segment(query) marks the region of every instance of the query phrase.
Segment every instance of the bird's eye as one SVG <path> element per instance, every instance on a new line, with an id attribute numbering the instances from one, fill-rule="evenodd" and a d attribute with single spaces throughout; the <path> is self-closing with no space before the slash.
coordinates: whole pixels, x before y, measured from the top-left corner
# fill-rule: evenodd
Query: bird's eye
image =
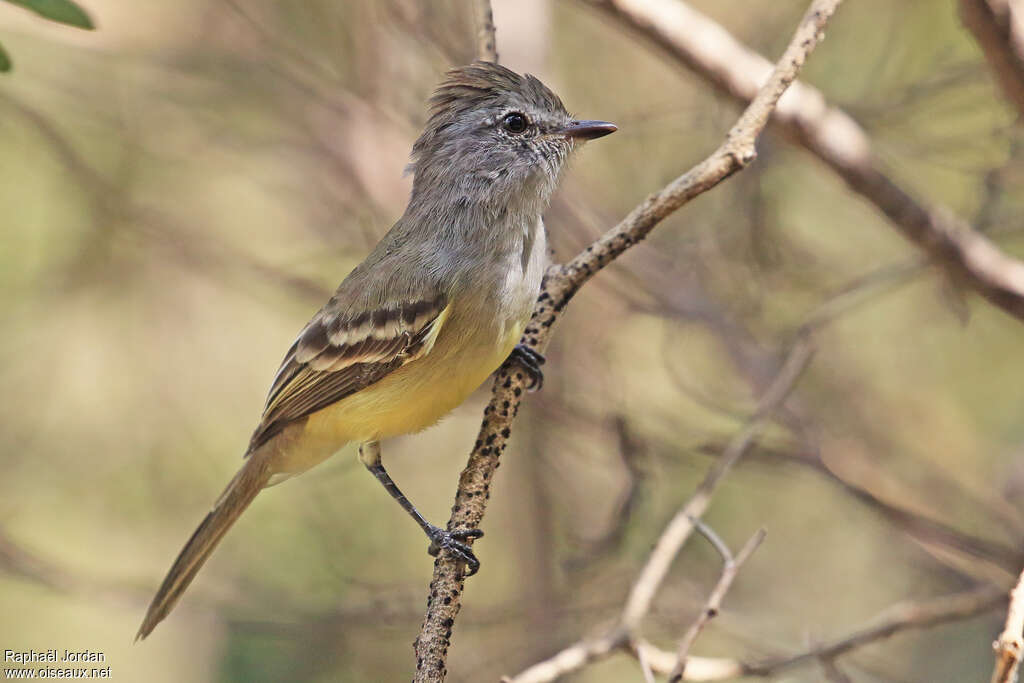
<path id="1" fill-rule="evenodd" d="M 523 132 L 526 130 L 528 123 L 526 116 L 516 111 L 505 116 L 503 120 L 504 127 L 510 132 L 514 134 L 518 134 Z"/>

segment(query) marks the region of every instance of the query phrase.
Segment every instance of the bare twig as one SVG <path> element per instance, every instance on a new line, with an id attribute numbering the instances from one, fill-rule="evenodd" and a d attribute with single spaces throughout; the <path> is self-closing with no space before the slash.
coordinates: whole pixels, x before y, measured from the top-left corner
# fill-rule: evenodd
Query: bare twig
<path id="1" fill-rule="evenodd" d="M 734 679 L 743 675 L 743 664 L 736 659 L 726 658 L 700 657 L 689 656 L 687 660 L 687 665 L 684 677 L 685 681 L 718 681 Z M 669 674 L 676 665 L 677 657 L 676 653 L 660 649 L 642 638 L 637 638 L 626 646 L 629 651 L 639 658 L 642 653 L 654 672 L 662 674 Z"/>
<path id="2" fill-rule="evenodd" d="M 737 555 L 733 557 L 725 544 L 702 523 L 697 522 L 697 527 L 712 543 L 722 556 L 724 565 L 720 578 L 699 615 L 681 640 L 678 648 L 677 663 L 669 676 L 669 683 L 677 683 L 682 680 L 687 666 L 688 654 L 697 638 L 708 622 L 718 614 L 722 601 L 729 590 L 739 570 L 764 539 L 766 533 L 764 529 L 760 529 L 750 538 Z"/>
<path id="3" fill-rule="evenodd" d="M 524 678 L 525 672 L 513 678 L 504 676 L 501 683 L 546 682 L 555 681 L 561 676 L 581 669 L 589 663 L 603 659 L 617 652 L 622 652 L 633 656 L 653 674 L 668 674 L 677 663 L 676 653 L 660 649 L 642 638 L 631 639 L 622 631 L 616 631 L 598 639 L 581 641 L 542 663 L 543 667 L 531 667 L 533 678 Z M 687 665 L 684 681 L 718 681 L 734 679 L 744 675 L 742 662 L 730 658 L 702 657 L 687 657 Z"/>
<path id="4" fill-rule="evenodd" d="M 537 351 L 545 348 L 554 323 L 577 290 L 598 271 L 644 237 L 665 217 L 753 162 L 756 157 L 755 142 L 786 88 L 794 81 L 809 54 L 823 38 L 824 27 L 842 0 L 814 0 L 774 71 L 728 134 L 723 144 L 706 159 L 661 190 L 649 196 L 625 218 L 568 263 L 550 267 L 522 342 Z M 524 374 L 513 365 L 504 365 L 498 372 L 477 440 L 461 476 L 448 528 L 478 528 L 485 512 L 490 483 L 506 445 L 526 384 Z M 414 645 L 417 663 L 415 680 L 419 683 L 443 681 L 446 673 L 446 660 L 453 624 L 460 608 L 464 584 L 463 567 L 444 553 L 435 562 L 424 622 Z M 747 428 L 747 444 L 737 448 L 737 453 L 723 455 L 723 464 L 738 459 L 758 430 Z"/>
<path id="5" fill-rule="evenodd" d="M 1018 0 L 959 0 L 959 12 L 962 22 L 971 31 L 982 50 L 998 83 L 1006 97 L 1020 114 L 1024 114 L 1024 37 L 1022 33 L 1024 18 L 1024 8 Z"/>
<path id="6" fill-rule="evenodd" d="M 1017 679 L 1017 673 L 1024 648 L 1024 573 L 1022 573 L 1016 585 L 1010 594 L 1010 601 L 1004 630 L 993 644 L 996 654 L 996 661 L 991 681 L 993 683 L 1014 683 Z"/>
<path id="7" fill-rule="evenodd" d="M 652 602 L 672 563 L 691 534 L 700 527 L 699 517 L 705 512 L 715 489 L 732 465 L 750 449 L 764 424 L 789 394 L 811 358 L 811 345 L 801 339 L 793 348 L 778 375 L 769 387 L 749 423 L 731 440 L 694 493 L 670 521 L 660 536 L 631 590 L 618 622 L 602 636 L 596 639 L 581 641 L 566 648 L 549 659 L 534 665 L 507 681 L 511 683 L 546 683 L 623 649 L 639 657 L 636 635 L 640 622 L 650 610 Z M 738 568 L 724 543 L 704 527 L 704 534 L 723 556 L 728 566 L 722 577 L 731 572 L 723 589 L 720 580 L 698 622 L 713 617 L 709 610 L 717 609 Z M 680 652 L 684 658 L 687 680 L 712 680 L 691 677 L 694 659 L 685 655 L 704 624 L 700 624 L 692 635 L 688 633 Z M 743 562 L 760 542 L 764 532 L 758 532 L 741 553 Z M 648 656 L 647 662 L 658 671 L 675 671 L 681 660 L 677 654 L 671 664 L 662 668 Z M 736 566 L 729 571 L 730 562 Z M 737 668 L 732 675 L 739 675 Z"/>
<path id="8" fill-rule="evenodd" d="M 756 663 L 747 663 L 731 658 L 688 657 L 683 681 L 723 681 L 746 677 L 772 677 L 789 668 L 816 662 L 829 662 L 858 649 L 909 630 L 928 628 L 950 622 L 968 619 L 992 610 L 1006 602 L 1004 590 L 988 585 L 917 602 L 907 601 L 890 606 L 862 627 L 843 637 L 817 645 L 797 654 Z M 502 679 L 508 683 L 542 683 L 556 680 L 560 675 L 581 669 L 588 663 L 604 658 L 617 651 L 625 651 L 637 656 L 640 650 L 654 672 L 664 674 L 671 672 L 678 660 L 677 653 L 665 651 L 640 638 L 630 639 L 626 631 L 616 630 L 601 638 L 579 642 L 514 678 Z M 536 675 L 526 678 L 526 673 L 536 671 Z"/>
<path id="9" fill-rule="evenodd" d="M 477 30 L 477 59 L 497 63 L 499 59 L 496 42 L 496 32 L 490 0 L 474 0 L 475 25 Z"/>
<path id="10" fill-rule="evenodd" d="M 861 127 L 842 110 L 828 105 L 821 91 L 797 81 L 771 114 L 784 133 L 824 162 L 856 192 L 882 212 L 902 235 L 929 253 L 937 263 L 996 306 L 1018 318 L 1024 319 L 1024 263 L 1002 252 L 998 246 L 944 206 L 918 199 L 892 179 L 884 170 L 872 151 L 871 141 Z M 741 102 L 751 101 L 770 72 L 771 63 L 733 38 L 723 27 L 678 0 L 585 0 L 643 35 L 727 95 Z"/>

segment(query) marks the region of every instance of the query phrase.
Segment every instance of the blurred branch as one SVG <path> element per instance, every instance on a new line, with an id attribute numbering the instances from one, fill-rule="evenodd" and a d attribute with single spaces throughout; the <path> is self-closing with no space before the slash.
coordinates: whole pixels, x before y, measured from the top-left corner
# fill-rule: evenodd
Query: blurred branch
<path id="1" fill-rule="evenodd" d="M 219 272 L 225 264 L 241 268 L 276 283 L 298 298 L 318 301 L 330 295 L 331 290 L 314 281 L 264 262 L 218 239 L 213 230 L 197 230 L 182 225 L 165 212 L 141 203 L 93 167 L 51 120 L 35 109 L 8 95 L 0 94 L 0 105 L 6 105 L 30 123 L 50 146 L 56 157 L 81 186 L 105 225 L 114 223 L 110 216 L 117 216 L 133 230 L 150 240 L 150 244 L 167 252 L 175 262 L 198 271 Z M 62 279 L 54 276 L 53 281 L 59 284 Z"/>
<path id="2" fill-rule="evenodd" d="M 734 558 L 726 545 L 714 533 L 709 527 L 698 521 L 696 521 L 697 529 L 706 536 L 723 558 L 723 570 L 717 583 L 697 619 L 688 630 L 680 642 L 676 664 L 669 676 L 669 683 L 677 683 L 683 680 L 689 652 L 697 638 L 708 622 L 718 614 L 723 598 L 730 588 L 741 567 L 763 541 L 766 533 L 764 529 L 760 529 L 747 542 Z"/>
<path id="3" fill-rule="evenodd" d="M 1010 594 L 1010 602 L 1004 630 L 993 645 L 996 652 L 996 662 L 991 681 L 995 683 L 1014 683 L 1017 679 L 1017 672 L 1024 647 L 1024 573 L 1022 573 L 1016 585 Z"/>
<path id="4" fill-rule="evenodd" d="M 686 673 L 685 680 L 704 681 L 720 681 L 746 677 L 773 677 L 792 667 L 817 661 L 826 666 L 830 663 L 835 667 L 835 659 L 871 644 L 908 630 L 929 628 L 953 621 L 969 619 L 996 608 L 1007 599 L 1001 590 L 990 586 L 984 586 L 917 602 L 909 601 L 893 604 L 863 626 L 848 635 L 810 648 L 795 655 L 757 663 L 746 663 L 728 658 L 700 658 L 701 670 Z M 653 669 L 661 674 L 669 671 L 669 662 L 675 659 L 675 654 L 661 650 L 641 641 Z"/>
<path id="5" fill-rule="evenodd" d="M 33 553 L 25 549 L 11 538 L 4 528 L 0 527 L 0 571 L 40 584 L 48 588 L 62 592 L 69 592 L 82 583 L 55 565 L 37 556 Z"/>
<path id="6" fill-rule="evenodd" d="M 824 27 L 842 0 L 814 0 L 770 77 L 730 131 L 721 146 L 706 159 L 642 202 L 622 221 L 568 263 L 550 267 L 522 343 L 541 352 L 545 348 L 554 323 L 577 290 L 598 271 L 643 238 L 667 216 L 753 162 L 756 157 L 755 142 L 786 89 L 793 82 L 810 53 L 822 39 Z M 460 478 L 448 529 L 479 528 L 485 511 L 491 482 L 508 439 L 526 384 L 524 373 L 507 363 L 498 372 L 477 440 Z M 414 645 L 417 662 L 415 682 L 444 681 L 448 648 L 464 585 L 463 567 L 454 559 L 443 553 L 435 562 L 424 622 Z M 748 445 L 738 444 L 731 459 L 739 459 L 758 430 L 752 424 L 744 431 Z M 718 464 L 729 463 L 729 453 Z M 808 356 L 807 347 L 800 345 Z"/>
<path id="7" fill-rule="evenodd" d="M 636 654 L 637 661 L 641 668 L 645 683 L 656 683 L 655 677 L 645 649 L 637 649 Z"/>
<path id="8" fill-rule="evenodd" d="M 1001 605 L 1006 599 L 1002 591 L 989 585 L 917 602 L 908 601 L 891 605 L 862 627 L 848 635 L 810 648 L 798 654 L 757 663 L 745 663 L 729 658 L 700 658 L 701 670 L 686 673 L 685 680 L 718 681 L 747 677 L 773 677 L 785 670 L 799 665 L 818 661 L 827 667 L 830 663 L 836 672 L 834 659 L 907 630 L 928 628 L 954 621 L 964 620 L 980 615 Z M 675 659 L 675 654 L 660 650 L 641 640 L 640 645 L 646 649 L 647 659 L 659 674 L 669 671 L 671 661 Z"/>
<path id="9" fill-rule="evenodd" d="M 1024 5 L 1018 0 L 959 0 L 959 12 L 962 22 L 974 36 L 991 68 L 996 80 L 1006 97 L 1020 114 L 1024 114 L 1024 36 L 1021 31 L 1024 27 Z"/>
<path id="10" fill-rule="evenodd" d="M 884 172 L 873 153 L 870 138 L 856 122 L 840 109 L 828 105 L 821 91 L 797 81 L 772 113 L 773 119 L 787 135 L 826 164 L 854 190 L 884 214 L 898 231 L 990 302 L 1019 319 L 1024 319 L 1024 263 L 1003 253 L 1000 248 L 944 206 L 917 199 Z M 583 0 L 635 30 L 733 99 L 743 102 L 751 101 L 771 70 L 770 62 L 735 39 L 727 30 L 679 0 Z"/>
<path id="11" fill-rule="evenodd" d="M 976 558 L 990 562 L 1004 569 L 1019 565 L 1022 560 L 1021 552 L 1016 548 L 968 534 L 943 522 L 884 500 L 867 488 L 842 477 L 826 464 L 822 462 L 822 471 L 834 481 L 842 486 L 845 491 L 880 513 L 891 523 L 924 544 L 936 544 Z"/>
<path id="12" fill-rule="evenodd" d="M 928 515 L 883 499 L 879 494 L 861 482 L 855 482 L 843 476 L 821 458 L 819 452 L 774 448 L 761 448 L 753 455 L 785 460 L 808 467 L 841 487 L 843 491 L 880 514 L 890 524 L 924 546 L 934 546 L 953 551 L 967 557 L 985 562 L 998 569 L 998 574 L 986 573 L 987 578 L 1005 577 L 1009 568 L 1019 566 L 1024 560 L 1024 553 L 1011 546 L 970 534 Z M 698 452 L 713 455 L 719 451 L 721 444 L 711 442 L 697 447 Z"/>
<path id="13" fill-rule="evenodd" d="M 583 640 L 564 649 L 552 657 L 534 665 L 514 677 L 506 679 L 510 683 L 545 683 L 623 650 L 638 656 L 640 651 L 636 643 L 640 622 L 649 612 L 655 597 L 674 560 L 693 531 L 700 528 L 699 517 L 704 514 L 718 485 L 729 470 L 753 445 L 765 423 L 787 398 L 812 357 L 812 346 L 802 338 L 793 347 L 782 369 L 762 398 L 755 414 L 728 444 L 689 500 L 681 507 L 662 532 L 630 592 L 617 623 L 600 638 Z M 705 531 L 706 535 L 726 560 L 726 568 L 701 615 L 681 642 L 679 653 L 667 670 L 691 680 L 703 680 L 691 667 L 695 659 L 687 657 L 690 646 L 708 619 L 713 615 L 742 563 L 763 539 L 763 532 L 758 532 L 746 545 L 737 560 L 733 560 L 725 546 L 717 537 Z M 730 673 L 738 676 L 738 668 Z"/>
<path id="14" fill-rule="evenodd" d="M 496 42 L 496 32 L 490 0 L 473 0 L 475 23 L 477 30 L 477 59 L 497 63 L 499 59 Z"/>
<path id="15" fill-rule="evenodd" d="M 917 257 L 906 261 L 884 266 L 857 277 L 841 287 L 810 312 L 805 318 L 801 328 L 811 331 L 815 331 L 834 322 L 843 316 L 874 300 L 880 295 L 889 293 L 904 285 L 911 283 L 915 278 L 927 269 L 931 262 L 923 257 Z"/>
<path id="16" fill-rule="evenodd" d="M 980 587 L 919 602 L 902 602 L 891 605 L 862 627 L 846 636 L 814 646 L 796 655 L 743 666 L 745 675 L 760 676 L 772 676 L 787 668 L 813 660 L 830 660 L 856 649 L 906 630 L 932 627 L 946 622 L 970 618 L 995 608 L 1006 600 L 1002 589 L 987 585 Z"/>
<path id="17" fill-rule="evenodd" d="M 592 662 L 599 661 L 618 651 L 625 652 L 644 662 L 653 673 L 666 674 L 672 670 L 677 660 L 676 653 L 665 651 L 640 638 L 634 640 L 605 638 L 581 641 L 575 645 L 562 651 L 552 658 L 543 662 L 545 669 L 537 673 L 541 678 L 522 678 L 527 672 L 532 671 L 534 667 L 514 678 L 504 677 L 501 683 L 520 683 L 524 681 L 549 682 L 564 674 L 579 670 Z M 743 664 L 737 660 L 728 658 L 688 657 L 685 681 L 716 681 L 733 679 L 743 675 Z"/>

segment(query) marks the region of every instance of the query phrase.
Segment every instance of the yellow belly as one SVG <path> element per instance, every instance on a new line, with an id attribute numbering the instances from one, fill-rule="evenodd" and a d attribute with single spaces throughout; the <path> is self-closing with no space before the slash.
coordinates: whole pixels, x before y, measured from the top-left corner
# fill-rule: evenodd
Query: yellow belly
<path id="1" fill-rule="evenodd" d="M 461 403 L 497 369 L 520 339 L 525 324 L 517 321 L 504 326 L 500 334 L 476 335 L 490 338 L 490 343 L 481 343 L 482 339 L 467 340 L 447 335 L 443 329 L 432 351 L 424 357 L 407 363 L 379 381 L 311 415 L 303 422 L 287 428 L 273 444 L 276 453 L 274 469 L 287 476 L 301 473 L 328 458 L 350 442 L 367 442 L 419 431 L 434 424 Z"/>

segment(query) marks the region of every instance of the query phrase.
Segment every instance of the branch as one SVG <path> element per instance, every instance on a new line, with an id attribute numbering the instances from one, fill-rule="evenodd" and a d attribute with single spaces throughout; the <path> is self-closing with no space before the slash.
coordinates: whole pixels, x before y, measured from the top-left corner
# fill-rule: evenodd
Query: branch
<path id="1" fill-rule="evenodd" d="M 905 602 L 892 605 L 861 628 L 846 636 L 811 648 L 798 654 L 757 664 L 745 663 L 729 658 L 690 658 L 685 679 L 695 681 L 721 681 L 747 677 L 772 677 L 791 667 L 816 662 L 833 663 L 836 658 L 907 630 L 928 628 L 950 622 L 972 618 L 991 610 L 1005 602 L 1006 598 L 1002 590 L 986 585 L 920 602 Z M 658 648 L 640 639 L 633 647 L 644 647 L 646 659 L 656 673 L 667 673 L 677 656 Z M 700 664 L 700 669 L 691 669 L 691 664 Z"/>
<path id="2" fill-rule="evenodd" d="M 1002 252 L 992 241 L 972 229 L 970 225 L 944 206 L 916 199 L 886 174 L 872 152 L 870 138 L 848 114 L 828 104 L 820 91 L 797 81 L 771 115 L 785 134 L 825 163 L 855 191 L 882 212 L 903 236 L 930 254 L 933 259 L 991 303 L 1024 321 L 1024 264 Z M 743 102 L 751 101 L 772 68 L 768 61 L 742 44 L 718 24 L 677 0 L 584 0 L 632 28 L 733 99 Z"/>
<path id="3" fill-rule="evenodd" d="M 504 677 L 501 683 L 543 683 L 558 680 L 560 676 L 580 669 L 592 662 L 603 659 L 619 651 L 630 654 L 640 662 L 646 663 L 652 673 L 668 674 L 678 661 L 676 653 L 663 650 L 640 638 L 631 641 L 623 631 L 608 634 L 598 639 L 581 641 L 562 651 L 552 658 L 530 668 L 532 678 L 524 678 L 528 672 L 523 672 L 514 678 Z M 688 657 L 685 681 L 717 681 L 734 679 L 743 675 L 743 664 L 736 659 L 709 657 Z"/>
<path id="4" fill-rule="evenodd" d="M 477 59 L 497 63 L 499 59 L 496 43 L 496 32 L 490 0 L 474 0 L 473 6 L 477 31 Z"/>
<path id="5" fill-rule="evenodd" d="M 684 679 L 688 681 L 724 681 L 747 677 L 772 677 L 789 668 L 814 662 L 833 663 L 839 657 L 907 630 L 928 628 L 974 617 L 996 608 L 1007 600 L 1003 591 L 988 585 L 923 601 L 898 603 L 889 607 L 863 627 L 846 636 L 814 647 L 795 655 L 757 663 L 745 663 L 732 658 L 688 657 Z M 677 662 L 677 654 L 660 649 L 640 637 L 631 642 L 625 640 L 613 642 L 603 639 L 582 642 L 561 652 L 547 662 L 568 666 L 580 657 L 589 657 L 588 661 L 601 658 L 618 649 L 625 650 L 639 657 L 640 651 L 654 673 L 669 674 Z M 553 677 L 528 679 L 504 679 L 505 683 L 543 682 L 556 680 L 557 674 Z M 558 670 L 566 672 L 578 670 L 580 665 Z"/>
<path id="6" fill-rule="evenodd" d="M 1020 114 L 1024 114 L 1024 27 L 1024 9 L 1018 0 L 959 0 L 959 12 L 962 22 L 975 37 L 1003 93 Z"/>
<path id="7" fill-rule="evenodd" d="M 890 606 L 861 628 L 844 637 L 815 646 L 799 654 L 768 661 L 758 664 L 743 664 L 744 675 L 759 676 L 772 676 L 783 670 L 799 664 L 817 660 L 832 660 L 853 650 L 889 637 L 901 631 L 931 627 L 950 621 L 966 619 L 989 611 L 1005 601 L 1005 595 L 1001 589 L 988 585 L 920 602 L 902 602 Z"/>
<path id="8" fill-rule="evenodd" d="M 688 654 L 697 638 L 708 622 L 718 614 L 723 599 L 730 588 L 741 567 L 757 548 L 764 539 L 766 532 L 762 528 L 752 536 L 734 558 L 722 541 L 707 527 L 703 523 L 697 522 L 697 527 L 712 543 L 722 556 L 724 565 L 719 580 L 698 617 L 688 630 L 680 642 L 677 657 L 677 662 L 669 676 L 669 683 L 677 683 L 682 680 L 688 664 Z"/>
<path id="9" fill-rule="evenodd" d="M 817 662 L 834 664 L 836 658 L 907 630 L 927 628 L 950 622 L 971 618 L 991 610 L 1005 602 L 1005 594 L 999 589 L 988 585 L 919 602 L 903 602 L 890 606 L 863 627 L 846 636 L 811 648 L 796 655 L 763 662 L 759 664 L 745 663 L 729 658 L 690 658 L 685 680 L 720 681 L 746 677 L 772 677 L 784 670 L 798 665 Z M 641 640 L 635 646 L 645 648 L 646 659 L 657 673 L 667 673 L 676 655 L 657 648 Z M 690 665 L 699 662 L 700 670 L 692 670 Z"/>
<path id="10" fill-rule="evenodd" d="M 1014 683 L 1017 679 L 1017 672 L 1024 647 L 1024 573 L 1022 573 L 1018 582 L 1010 594 L 1010 602 L 1004 630 L 993 644 L 996 654 L 996 663 L 990 683 Z"/>
<path id="11" fill-rule="evenodd" d="M 643 201 L 622 221 L 568 263 L 550 267 L 522 342 L 537 351 L 545 349 L 554 323 L 577 290 L 598 271 L 644 237 L 665 217 L 753 162 L 756 157 L 755 142 L 784 91 L 795 79 L 809 54 L 823 38 L 823 29 L 842 0 L 814 0 L 773 73 L 730 131 L 723 144 L 701 163 Z M 498 371 L 476 444 L 461 475 L 448 528 L 479 528 L 485 511 L 490 483 L 506 445 L 526 385 L 522 371 L 507 363 Z M 417 666 L 414 680 L 419 683 L 444 681 L 452 627 L 460 607 L 464 584 L 463 567 L 443 552 L 435 562 L 424 622 L 414 644 Z"/>
<path id="12" fill-rule="evenodd" d="M 734 436 L 691 497 L 670 521 L 660 536 L 631 590 L 618 622 L 599 639 L 579 641 L 548 659 L 532 666 L 513 678 L 506 679 L 507 683 L 547 683 L 621 650 L 630 652 L 639 658 L 642 651 L 644 661 L 657 671 L 685 674 L 688 680 L 715 680 L 700 677 L 706 675 L 705 667 L 732 677 L 740 675 L 741 666 L 722 666 L 720 661 L 711 662 L 687 656 L 689 647 L 712 614 L 731 584 L 738 567 L 762 540 L 763 532 L 756 534 L 740 553 L 741 560 L 733 561 L 724 544 L 711 534 L 704 533 L 726 559 L 726 570 L 693 629 L 683 639 L 678 653 L 667 666 L 663 666 L 665 658 L 641 649 L 636 636 L 640 622 L 648 613 L 654 598 L 672 563 L 693 531 L 702 527 L 698 519 L 706 510 L 715 489 L 732 465 L 752 447 L 761 429 L 772 413 L 780 407 L 793 388 L 811 358 L 811 345 L 801 338 L 793 348 L 782 368 L 765 393 L 755 414 L 744 428 Z"/>
<path id="13" fill-rule="evenodd" d="M 985 561 L 1010 573 L 1010 567 L 1019 566 L 1023 558 L 1019 550 L 1011 546 L 962 531 L 941 520 L 886 500 L 866 486 L 844 477 L 818 457 L 816 462 L 809 463 L 855 498 L 879 513 L 895 526 L 925 545 L 934 544 L 967 556 Z"/>

